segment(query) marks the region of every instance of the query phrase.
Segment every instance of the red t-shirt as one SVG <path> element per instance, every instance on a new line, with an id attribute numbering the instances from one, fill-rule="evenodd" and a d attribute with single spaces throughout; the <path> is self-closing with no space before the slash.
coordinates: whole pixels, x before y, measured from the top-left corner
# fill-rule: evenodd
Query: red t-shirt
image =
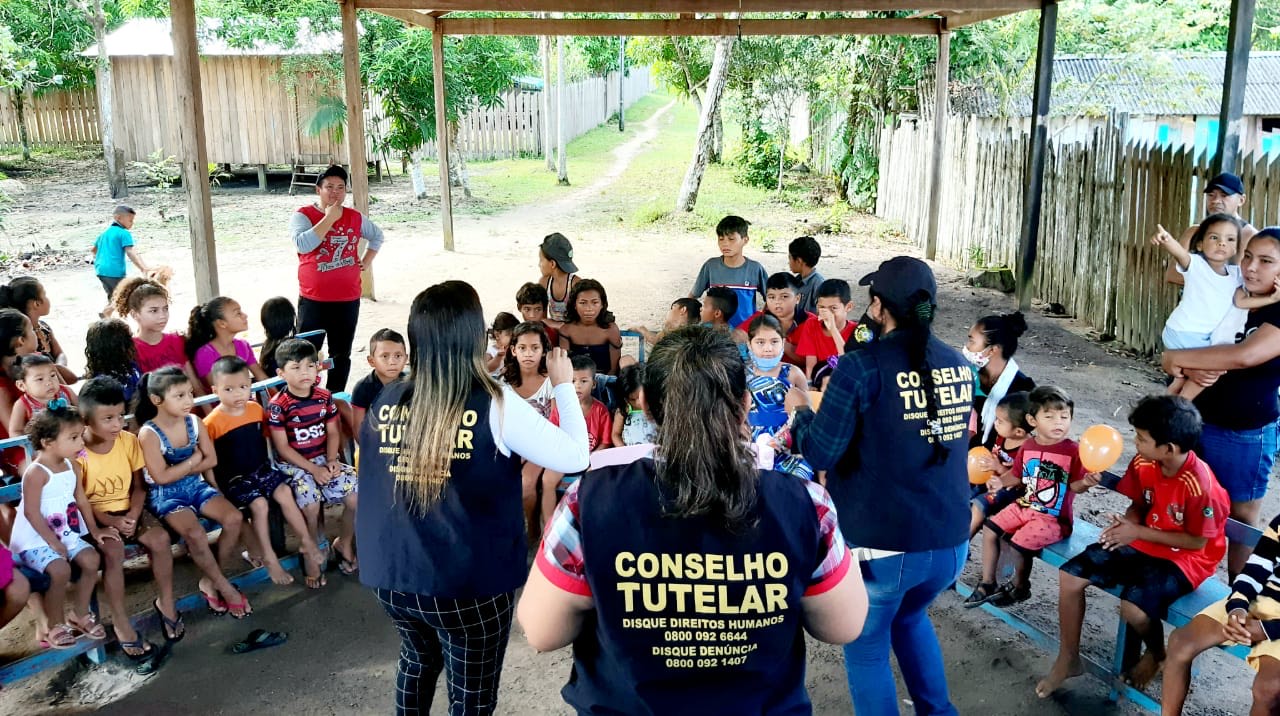
<path id="1" fill-rule="evenodd" d="M 188 361 L 185 351 L 185 339 L 182 335 L 175 333 L 165 333 L 157 344 L 153 345 L 145 342 L 140 338 L 134 337 L 134 341 L 137 353 L 137 364 L 140 372 L 145 373 L 171 366 L 183 367 Z"/>
<path id="2" fill-rule="evenodd" d="M 1209 465 L 1200 460 L 1193 452 L 1188 452 L 1186 462 L 1175 476 L 1165 477 L 1158 463 L 1138 457 L 1133 458 L 1115 491 L 1127 496 L 1147 512 L 1142 523 L 1148 528 L 1165 531 L 1176 531 L 1207 538 L 1206 546 L 1199 550 L 1185 550 L 1138 539 L 1131 544 L 1133 548 L 1150 556 L 1172 561 L 1196 588 L 1213 574 L 1226 553 L 1225 523 L 1229 516 L 1230 500 L 1225 490 L 1218 482 Z"/>
<path id="3" fill-rule="evenodd" d="M 298 254 L 299 260 L 298 277 L 301 297 L 317 301 L 334 302 L 359 300 L 361 296 L 361 282 L 359 262 L 357 254 L 363 219 L 362 215 L 354 209 L 344 207 L 342 215 L 320 242 L 319 246 L 311 252 Z M 297 210 L 308 217 L 313 226 L 324 218 L 324 212 L 309 204 Z"/>
<path id="4" fill-rule="evenodd" d="M 1022 481 L 1027 492 L 1017 501 L 1025 507 L 1056 517 L 1065 525 L 1071 524 L 1073 515 L 1072 509 L 1075 493 L 1069 489 L 1070 485 L 1082 479 L 1087 472 L 1078 457 L 1078 445 L 1073 440 L 1065 439 L 1058 443 L 1046 447 L 1031 439 L 1022 444 L 1014 458 L 1013 471 Z"/>
<path id="5" fill-rule="evenodd" d="M 827 335 L 820 319 L 815 318 L 806 321 L 793 331 L 796 355 L 802 358 L 812 356 L 816 357 L 818 366 L 824 363 L 831 357 L 837 355 L 836 347 L 834 339 Z M 847 343 L 858 324 L 853 321 L 847 321 L 845 327 L 840 331 L 843 338 Z"/>
<path id="6" fill-rule="evenodd" d="M 609 410 L 601 401 L 593 399 L 592 405 L 585 418 L 588 434 L 589 450 L 594 451 L 598 448 L 605 445 L 612 445 L 612 416 Z M 559 427 L 559 419 L 558 406 L 553 406 L 548 420 Z"/>

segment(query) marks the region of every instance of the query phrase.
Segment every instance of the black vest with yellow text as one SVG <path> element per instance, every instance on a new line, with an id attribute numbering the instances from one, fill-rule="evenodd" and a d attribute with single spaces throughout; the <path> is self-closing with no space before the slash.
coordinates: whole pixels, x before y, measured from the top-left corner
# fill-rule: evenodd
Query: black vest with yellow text
<path id="1" fill-rule="evenodd" d="M 452 598 L 479 598 L 513 591 L 524 583 L 527 573 L 519 458 L 500 454 L 488 423 L 492 397 L 477 385 L 467 400 L 462 423 L 458 427 L 449 480 L 439 500 L 424 513 L 409 506 L 405 492 L 396 489 L 396 458 L 405 442 L 415 438 L 404 431 L 413 385 L 407 382 L 388 385 L 369 409 L 360 431 L 360 495 L 357 524 L 361 582 L 370 587 Z"/>
<path id="2" fill-rule="evenodd" d="M 741 534 L 730 533 L 707 517 L 678 518 L 664 515 L 652 458 L 591 472 L 581 480 L 580 521 L 586 577 L 596 605 L 574 646 L 574 671 L 562 694 L 582 714 L 809 714 L 811 706 L 804 687 L 805 652 L 800 599 L 820 560 L 821 546 L 816 511 L 801 479 L 773 471 L 760 472 L 756 526 Z"/>

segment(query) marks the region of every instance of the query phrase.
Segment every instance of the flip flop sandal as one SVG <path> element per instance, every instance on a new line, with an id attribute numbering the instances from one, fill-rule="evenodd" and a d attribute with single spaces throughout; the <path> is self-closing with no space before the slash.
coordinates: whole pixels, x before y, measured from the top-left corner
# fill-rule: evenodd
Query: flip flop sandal
<path id="1" fill-rule="evenodd" d="M 238 592 L 240 598 L 240 602 L 227 602 L 228 612 L 235 619 L 240 620 L 252 614 L 252 610 L 247 598 L 242 592 Z M 237 616 L 232 610 L 242 610 L 241 614 Z"/>
<path id="2" fill-rule="evenodd" d="M 333 544 L 332 553 L 339 566 L 339 570 L 343 575 L 352 576 L 358 572 L 358 560 L 349 560 L 343 556 L 342 552 L 339 547 L 342 542 L 342 538 L 335 538 Z"/>
<path id="3" fill-rule="evenodd" d="M 255 629 L 243 640 L 233 645 L 232 650 L 234 654 L 242 654 L 283 644 L 288 640 L 288 634 L 283 632 L 273 632 L 260 629 Z"/>
<path id="4" fill-rule="evenodd" d="M 135 663 L 139 663 L 138 673 L 142 674 L 142 667 L 148 665 L 152 662 L 157 650 L 150 642 L 140 636 L 136 640 L 130 641 L 118 640 L 122 654 L 131 661 Z M 130 650 L 141 650 L 141 653 L 130 653 Z M 145 673 L 152 673 L 149 670 Z"/>
<path id="5" fill-rule="evenodd" d="M 154 600 L 153 605 L 155 614 L 161 621 L 163 626 L 162 629 L 167 643 L 176 643 L 181 641 L 185 636 L 185 625 L 181 611 L 177 611 L 177 617 L 171 620 L 165 615 L 158 604 L 158 600 Z"/>
<path id="6" fill-rule="evenodd" d="M 305 582 L 308 589 L 321 589 L 327 585 L 327 581 L 323 573 L 315 576 L 305 575 Z"/>
<path id="7" fill-rule="evenodd" d="M 74 632 L 78 632 L 80 635 L 92 640 L 101 640 L 106 638 L 106 631 L 104 626 L 97 622 L 96 616 L 91 612 L 82 616 L 68 616 L 67 622 Z"/>
<path id="8" fill-rule="evenodd" d="M 45 637 L 40 642 L 40 646 L 47 649 L 60 650 L 72 648 L 76 645 L 76 638 L 72 628 L 65 624 L 58 624 L 51 627 Z"/>
<path id="9" fill-rule="evenodd" d="M 207 604 L 209 611 L 215 616 L 221 616 L 229 613 L 229 606 L 220 596 L 207 594 L 201 590 L 201 594 L 204 598 Z"/>

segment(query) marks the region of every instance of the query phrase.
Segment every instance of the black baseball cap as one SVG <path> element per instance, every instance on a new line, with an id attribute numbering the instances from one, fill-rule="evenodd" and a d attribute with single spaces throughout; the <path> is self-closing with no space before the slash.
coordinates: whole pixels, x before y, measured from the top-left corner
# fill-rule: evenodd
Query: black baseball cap
<path id="1" fill-rule="evenodd" d="M 929 266 L 919 259 L 906 256 L 898 256 L 881 263 L 876 271 L 861 277 L 859 285 L 872 287 L 877 294 L 896 307 L 906 310 L 925 300 L 932 304 L 936 302 L 937 287 L 935 278 Z"/>
<path id="2" fill-rule="evenodd" d="M 1244 186 L 1242 180 L 1235 174 L 1224 172 L 1215 176 L 1208 182 L 1204 191 L 1206 193 L 1213 189 L 1217 189 L 1229 196 L 1234 195 L 1244 195 Z"/>
<path id="3" fill-rule="evenodd" d="M 348 174 L 346 170 L 341 166 L 337 165 L 332 165 L 327 168 L 317 177 L 316 182 L 317 187 L 321 186 L 326 178 L 333 177 L 340 178 L 345 184 L 349 183 Z"/>
<path id="4" fill-rule="evenodd" d="M 553 233 L 545 237 L 540 247 L 541 252 L 550 260 L 556 263 L 559 268 L 567 273 L 574 273 L 579 270 L 573 260 L 573 249 L 570 241 L 560 233 Z"/>

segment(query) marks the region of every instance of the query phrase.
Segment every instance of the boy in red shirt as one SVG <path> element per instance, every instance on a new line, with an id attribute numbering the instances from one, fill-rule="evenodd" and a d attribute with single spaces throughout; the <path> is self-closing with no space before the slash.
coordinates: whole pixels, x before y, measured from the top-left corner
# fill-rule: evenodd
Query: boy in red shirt
<path id="1" fill-rule="evenodd" d="M 765 314 L 771 315 L 779 320 L 785 333 L 784 355 L 783 361 L 801 368 L 804 361 L 796 354 L 796 344 L 801 327 L 816 316 L 800 309 L 802 281 L 790 272 L 778 272 L 768 277 L 765 287 L 765 309 L 752 314 L 736 325 L 732 337 L 736 343 L 745 345 L 748 341 L 747 328 L 756 317 Z"/>
<path id="2" fill-rule="evenodd" d="M 573 383 L 587 426 L 589 449 L 592 453 L 600 449 L 612 447 L 612 416 L 606 405 L 592 396 L 592 391 L 595 386 L 596 365 L 591 357 L 586 355 L 572 356 Z M 544 525 L 551 521 L 557 502 L 557 488 L 563 481 L 566 487 L 582 475 L 569 475 L 545 469 L 542 476 L 542 516 Z M 550 422 L 559 426 L 558 406 L 553 405 L 549 418 Z"/>
<path id="3" fill-rule="evenodd" d="M 850 285 L 842 279 L 827 279 L 820 284 L 816 290 L 817 321 L 805 321 L 795 331 L 795 354 L 804 361 L 805 375 L 812 380 L 816 369 L 830 359 L 844 353 L 846 343 L 852 335 L 858 323 L 848 319 L 848 315 L 854 310 Z"/>
<path id="4" fill-rule="evenodd" d="M 1137 453 L 1115 490 L 1133 500 L 1125 515 L 1114 515 L 1097 542 L 1062 566 L 1060 577 L 1060 651 L 1051 672 L 1035 688 L 1040 698 L 1047 698 L 1065 679 L 1081 674 L 1079 647 L 1085 604 L 1085 590 L 1091 583 L 1104 589 L 1121 587 L 1121 616 L 1141 637 L 1148 650 L 1136 663 L 1127 665 L 1128 682 L 1140 690 L 1157 674 L 1165 658 L 1163 620 L 1170 605 L 1211 577 L 1226 551 L 1225 524 L 1229 514 L 1229 498 L 1206 463 L 1190 449 L 1198 442 L 1203 422 L 1193 403 L 1179 396 L 1161 395 L 1143 398 L 1128 417 L 1136 432 Z"/>

